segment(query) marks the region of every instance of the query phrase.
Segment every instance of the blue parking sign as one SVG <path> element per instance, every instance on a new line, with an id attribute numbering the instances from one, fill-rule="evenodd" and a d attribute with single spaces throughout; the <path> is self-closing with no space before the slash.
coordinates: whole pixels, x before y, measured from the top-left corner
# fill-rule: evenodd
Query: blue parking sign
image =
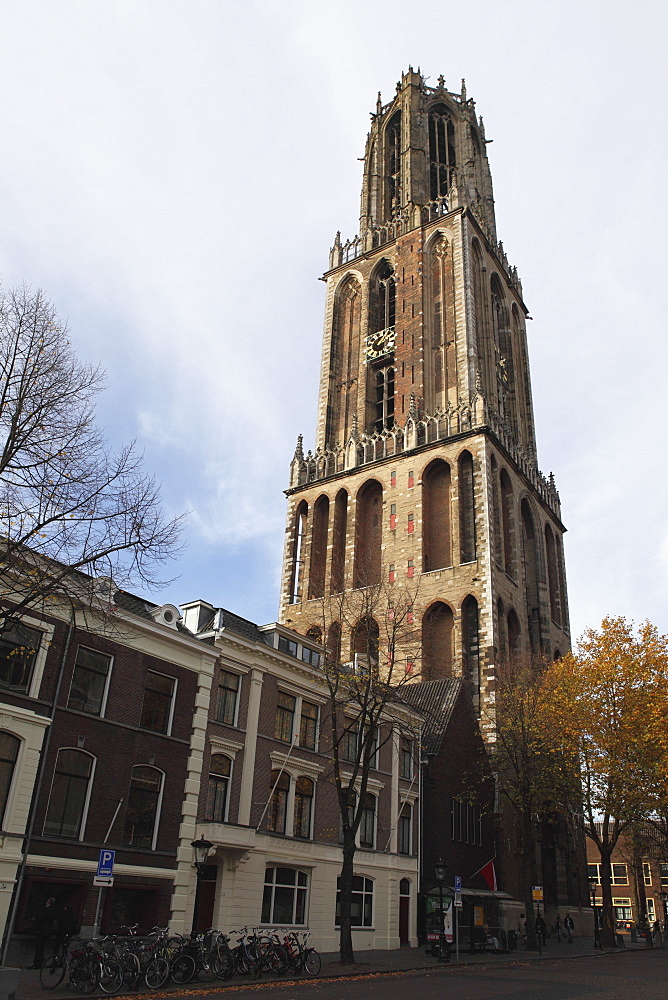
<path id="1" fill-rule="evenodd" d="M 108 849 L 101 849 L 99 858 L 97 874 L 99 876 L 112 876 L 116 851 Z"/>
<path id="2" fill-rule="evenodd" d="M 461 876 L 455 876 L 454 883 L 455 881 L 455 891 L 457 892 L 461 892 Z"/>

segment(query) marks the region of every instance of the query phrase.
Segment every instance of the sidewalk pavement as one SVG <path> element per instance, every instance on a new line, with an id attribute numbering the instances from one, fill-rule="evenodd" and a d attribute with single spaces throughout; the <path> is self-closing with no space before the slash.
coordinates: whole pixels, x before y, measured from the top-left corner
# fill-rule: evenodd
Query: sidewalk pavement
<path id="1" fill-rule="evenodd" d="M 356 964 L 352 966 L 341 966 L 338 953 L 322 953 L 321 979 L 360 975 L 378 975 L 438 968 L 445 969 L 458 965 L 492 965 L 623 953 L 627 951 L 647 951 L 644 941 L 632 944 L 625 940 L 625 947 L 609 951 L 594 950 L 592 938 L 576 938 L 571 945 L 550 938 L 542 953 L 528 951 L 522 945 L 513 953 L 460 953 L 458 963 L 453 949 L 450 963 L 441 963 L 426 953 L 425 946 L 384 951 L 359 951 L 355 952 Z M 170 983 L 157 992 L 161 995 L 186 993 L 191 996 L 200 992 L 210 994 L 225 991 L 227 985 L 238 985 L 244 981 L 259 985 L 258 980 L 246 980 L 242 977 L 235 977 L 227 983 L 215 980 L 206 983 L 196 982 L 179 987 Z M 46 1000 L 49 995 L 40 985 L 38 971 L 25 968 L 21 971 L 17 1000 Z M 70 987 L 62 986 L 50 994 L 58 1000 L 81 996 Z M 282 977 L 263 976 L 260 982 L 269 984 L 290 978 L 289 974 Z M 150 991 L 143 989 L 132 994 L 145 998 L 152 996 Z"/>

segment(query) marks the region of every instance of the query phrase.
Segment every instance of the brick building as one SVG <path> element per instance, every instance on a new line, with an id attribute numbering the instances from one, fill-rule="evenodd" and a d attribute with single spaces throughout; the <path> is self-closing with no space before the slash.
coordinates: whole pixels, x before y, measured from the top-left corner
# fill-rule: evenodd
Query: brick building
<path id="1" fill-rule="evenodd" d="M 20 882 L 12 951 L 23 960 L 30 958 L 34 917 L 49 896 L 54 896 L 58 910 L 67 903 L 83 933 L 92 931 L 96 918 L 103 931 L 116 931 L 121 924 L 136 922 L 146 928 L 170 920 L 184 926 L 187 892 L 178 894 L 180 870 L 189 870 L 202 757 L 199 745 L 204 733 L 216 652 L 180 627 L 178 608 L 147 603 L 110 587 L 110 581 L 102 581 L 98 597 L 87 610 L 85 623 L 78 614 L 74 622 L 57 614 L 22 614 L 20 623 L 3 633 L 0 649 L 0 744 L 2 755 L 2 922 L 4 926 L 16 883 Z M 93 885 L 100 849 L 105 845 L 117 851 L 113 886 L 100 891 Z M 188 860 L 178 847 L 187 844 Z"/>
<path id="2" fill-rule="evenodd" d="M 447 90 L 442 76 L 432 88 L 421 74 L 408 69 L 388 104 L 378 99 L 366 145 L 358 236 L 343 242 L 337 233 L 325 276 L 326 302 L 315 448 L 305 454 L 300 436 L 291 466 L 279 620 L 305 634 L 319 622 L 321 602 L 369 586 L 415 585 L 414 615 L 422 630 L 421 661 L 416 680 L 464 679 L 483 732 L 494 730 L 494 680 L 505 659 L 517 653 L 557 657 L 570 648 L 560 503 L 554 479 L 538 469 L 526 334 L 527 309 L 518 275 L 498 240 L 484 128 L 462 80 L 460 92 Z M 547 827 L 536 860 L 538 879 L 550 885 L 550 906 L 586 904 L 576 872 L 584 866 L 583 847 L 559 841 Z M 497 848 L 508 891 L 517 894 L 517 843 L 512 818 L 504 816 Z M 356 653 L 354 627 L 341 635 L 343 659 Z"/>
<path id="3" fill-rule="evenodd" d="M 319 664 L 318 644 L 281 625 L 259 626 L 200 600 L 183 606 L 185 627 L 213 646 L 219 657 L 212 688 L 196 834 L 213 843 L 203 881 L 190 880 L 191 898 L 197 892 L 197 927 L 216 926 L 225 931 L 244 925 L 287 925 L 308 928 L 316 948 L 329 952 L 338 949 L 336 918 L 337 879 L 341 868 L 338 804 L 331 755 L 328 691 Z M 355 948 L 359 950 L 416 945 L 419 829 L 419 715 L 407 705 L 392 712 L 392 720 L 380 727 L 356 858 L 356 882 L 353 900 Z"/>
<path id="4" fill-rule="evenodd" d="M 656 848 L 656 833 L 650 829 L 647 837 L 640 836 L 635 851 L 632 839 L 622 834 L 612 855 L 612 900 L 616 931 L 620 933 L 628 933 L 632 928 L 643 924 L 643 914 L 651 925 L 658 919 L 665 932 L 665 908 L 661 894 L 668 894 L 668 864 L 655 855 L 660 853 Z M 600 856 L 595 843 L 588 837 L 587 842 L 588 875 L 596 890 L 597 907 L 602 907 L 602 893 L 600 883 Z"/>

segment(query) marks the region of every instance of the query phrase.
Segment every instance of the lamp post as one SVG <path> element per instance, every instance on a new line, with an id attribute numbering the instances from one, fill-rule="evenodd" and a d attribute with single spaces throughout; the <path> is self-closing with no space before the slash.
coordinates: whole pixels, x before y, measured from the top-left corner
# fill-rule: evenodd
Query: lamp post
<path id="1" fill-rule="evenodd" d="M 438 960 L 444 962 L 448 962 L 450 958 L 450 950 L 445 935 L 443 900 L 443 887 L 447 874 L 448 865 L 440 859 L 434 865 L 434 871 L 439 890 L 440 921 L 439 938 L 439 947 Z"/>
<path id="2" fill-rule="evenodd" d="M 593 910 L 594 920 L 594 948 L 601 948 L 600 935 L 600 931 L 598 919 L 598 913 L 596 903 L 596 890 L 597 882 L 595 876 L 590 876 L 589 879 L 590 889 L 589 887 L 591 905 Z"/>
<path id="3" fill-rule="evenodd" d="M 664 891 L 660 891 L 659 895 L 662 901 L 663 906 L 663 910 L 664 922 L 663 930 L 664 936 L 668 931 L 668 892 Z"/>
<path id="4" fill-rule="evenodd" d="M 191 843 L 195 856 L 194 867 L 196 867 L 197 873 L 196 893 L 191 934 L 195 936 L 198 913 L 198 907 L 200 892 L 200 884 L 203 877 L 207 859 L 210 850 L 214 845 L 202 835 L 199 840 Z"/>

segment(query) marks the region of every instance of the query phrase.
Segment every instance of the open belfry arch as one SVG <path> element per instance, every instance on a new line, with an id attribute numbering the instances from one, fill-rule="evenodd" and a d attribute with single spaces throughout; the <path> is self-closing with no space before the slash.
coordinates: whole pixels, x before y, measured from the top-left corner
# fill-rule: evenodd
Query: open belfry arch
<path id="1" fill-rule="evenodd" d="M 470 682 L 475 705 L 481 712 L 493 693 L 496 665 L 513 652 L 536 652 L 552 658 L 570 647 L 559 496 L 552 475 L 547 478 L 538 470 L 522 286 L 497 237 L 485 129 L 463 84 L 458 94 L 447 90 L 442 76 L 433 87 L 409 67 L 388 105 L 378 100 L 366 144 L 359 235 L 344 242 L 337 233 L 325 277 L 327 293 L 315 448 L 305 454 L 300 436 L 291 466 L 280 619 L 303 633 L 322 622 L 322 598 L 378 583 L 420 582 L 413 614 L 422 628 L 422 662 L 416 674 L 426 680 L 463 675 Z M 350 636 L 336 635 L 343 651 L 349 648 Z"/>

